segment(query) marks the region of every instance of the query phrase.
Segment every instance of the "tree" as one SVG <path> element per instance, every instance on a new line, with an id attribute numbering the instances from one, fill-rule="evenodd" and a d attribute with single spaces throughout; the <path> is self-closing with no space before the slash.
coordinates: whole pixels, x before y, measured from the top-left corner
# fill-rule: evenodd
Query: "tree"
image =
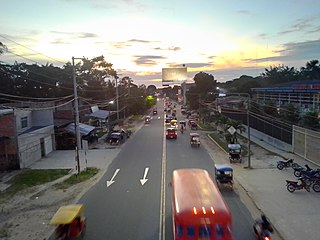
<path id="1" fill-rule="evenodd" d="M 195 92 L 200 93 L 201 98 L 203 99 L 203 96 L 206 96 L 208 92 L 217 92 L 216 87 L 216 80 L 215 80 L 213 75 L 202 72 L 200 72 L 196 74 L 194 78 L 195 84 Z"/>
<path id="2" fill-rule="evenodd" d="M 302 77 L 303 77 L 310 80 L 320 80 L 320 65 L 318 60 L 311 60 L 311 61 L 306 63 L 306 67 L 301 67 L 301 73 Z"/>
<path id="3" fill-rule="evenodd" d="M 4 53 L 5 51 L 6 53 L 8 49 L 7 49 L 6 45 L 4 45 L 1 41 L 0 43 L 0 55 Z"/>
<path id="4" fill-rule="evenodd" d="M 291 104 L 289 104 L 285 106 L 281 107 L 280 112 L 280 118 L 284 120 L 285 121 L 295 124 L 298 124 L 300 120 L 300 118 L 299 109 L 294 106 L 294 105 L 290 103 Z"/>
<path id="5" fill-rule="evenodd" d="M 157 89 L 155 85 L 149 85 L 147 88 L 147 93 L 150 95 L 154 95 Z"/>
<path id="6" fill-rule="evenodd" d="M 268 82 L 268 85 L 278 84 L 280 83 L 284 83 L 288 82 L 297 81 L 299 77 L 299 74 L 297 70 L 293 67 L 289 68 L 288 66 L 281 65 L 280 67 L 280 65 L 276 67 L 269 66 L 271 67 L 269 69 L 265 69 L 266 72 L 261 74 L 264 80 Z"/>
<path id="7" fill-rule="evenodd" d="M 237 132 L 239 131 L 241 133 L 245 131 L 245 127 L 243 126 L 241 122 L 235 120 L 229 119 L 228 120 L 225 125 L 226 137 L 230 143 L 236 143 L 238 142 L 237 137 Z M 228 131 L 228 129 L 231 127 L 233 127 L 236 131 L 232 136 Z"/>
<path id="8" fill-rule="evenodd" d="M 318 129 L 320 128 L 319 119 L 319 112 L 317 111 L 308 111 L 304 116 L 303 114 L 302 121 L 304 126 L 307 127 L 314 129 Z"/>

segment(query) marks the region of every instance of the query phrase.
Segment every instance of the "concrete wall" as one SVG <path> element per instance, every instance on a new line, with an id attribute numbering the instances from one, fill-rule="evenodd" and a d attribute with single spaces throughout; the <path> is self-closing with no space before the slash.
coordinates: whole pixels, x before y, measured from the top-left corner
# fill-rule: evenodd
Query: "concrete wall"
<path id="1" fill-rule="evenodd" d="M 18 137 L 18 141 L 20 161 L 20 168 L 25 168 L 29 166 L 42 158 L 41 151 L 41 139 L 45 139 L 44 140 L 45 155 L 49 154 L 53 149 L 52 144 L 53 146 L 53 141 L 52 137 L 54 136 L 54 126 L 52 125 L 50 126 L 38 129 L 34 131 L 23 134 L 22 134 Z"/>
<path id="2" fill-rule="evenodd" d="M 293 152 L 298 155 L 314 163 L 319 166 L 320 164 L 319 151 L 320 153 L 320 132 L 314 131 L 300 127 L 294 125 L 293 130 Z"/>
<path id="3" fill-rule="evenodd" d="M 250 128 L 250 137 L 259 139 L 259 140 L 267 143 L 274 147 L 287 152 L 292 152 L 292 145 L 286 143 L 270 136 L 263 133 L 254 129 Z M 247 128 L 245 125 L 246 130 L 242 135 L 247 138 L 248 135 Z M 255 143 L 259 145 L 259 141 L 254 141 Z"/>

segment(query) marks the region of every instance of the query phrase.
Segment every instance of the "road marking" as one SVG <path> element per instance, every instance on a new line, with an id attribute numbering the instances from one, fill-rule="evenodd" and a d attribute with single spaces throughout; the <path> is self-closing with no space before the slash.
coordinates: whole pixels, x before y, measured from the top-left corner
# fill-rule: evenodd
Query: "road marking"
<path id="1" fill-rule="evenodd" d="M 108 187 L 115 182 L 114 179 L 120 170 L 121 169 L 116 169 L 116 170 L 113 175 L 110 181 L 107 181 L 107 187 Z"/>
<path id="2" fill-rule="evenodd" d="M 164 132 L 163 139 L 163 145 L 162 164 L 161 183 L 160 202 L 160 212 L 159 231 L 159 240 L 165 240 L 165 216 L 166 218 L 165 211 L 165 189 L 166 183 L 165 185 L 166 169 L 166 139 L 165 134 Z"/>
<path id="3" fill-rule="evenodd" d="M 148 180 L 147 178 L 146 180 L 147 173 L 148 175 L 149 168 L 145 168 L 143 179 L 140 179 L 141 185 L 143 186 Z"/>

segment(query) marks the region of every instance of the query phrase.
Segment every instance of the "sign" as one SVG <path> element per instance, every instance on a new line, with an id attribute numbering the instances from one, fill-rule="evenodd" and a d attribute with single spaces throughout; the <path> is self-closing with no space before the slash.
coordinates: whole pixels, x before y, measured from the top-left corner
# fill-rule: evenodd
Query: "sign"
<path id="1" fill-rule="evenodd" d="M 169 85 L 170 84 L 180 84 L 187 80 L 187 69 L 186 67 L 183 67 L 179 68 L 162 68 L 162 85 L 165 86 Z"/>
<path id="2" fill-rule="evenodd" d="M 236 130 L 232 125 L 229 129 L 228 127 L 228 131 L 231 135 L 235 135 L 233 134 L 237 131 Z"/>

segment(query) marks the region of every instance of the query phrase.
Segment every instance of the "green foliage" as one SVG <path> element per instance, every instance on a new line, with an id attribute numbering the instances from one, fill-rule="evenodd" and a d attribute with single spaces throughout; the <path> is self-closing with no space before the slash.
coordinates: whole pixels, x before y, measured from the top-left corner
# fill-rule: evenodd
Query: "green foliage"
<path id="1" fill-rule="evenodd" d="M 319 117 L 319 112 L 317 111 L 308 111 L 307 113 L 303 115 L 302 120 L 304 126 L 315 129 L 320 128 Z"/>
<path id="2" fill-rule="evenodd" d="M 37 170 L 33 170 L 29 169 L 27 170 L 23 170 L 8 182 L 11 186 L 7 189 L 1 194 L 1 198 L 4 197 L 4 198 L 9 197 L 20 191 L 24 190 L 28 188 L 49 182 L 53 181 L 66 175 L 71 170 L 69 169 L 59 169 Z"/>
<path id="3" fill-rule="evenodd" d="M 300 120 L 300 118 L 299 109 L 292 104 L 289 104 L 285 106 L 281 106 L 280 110 L 280 118 L 284 120 L 285 121 L 292 123 L 298 124 Z"/>
<path id="4" fill-rule="evenodd" d="M 74 174 L 64 181 L 55 185 L 55 187 L 61 189 L 65 189 L 71 186 L 87 180 L 91 178 L 96 175 L 99 171 L 99 169 L 91 167 L 89 168 L 88 168 L 84 171 L 83 171 L 78 174 Z"/>

